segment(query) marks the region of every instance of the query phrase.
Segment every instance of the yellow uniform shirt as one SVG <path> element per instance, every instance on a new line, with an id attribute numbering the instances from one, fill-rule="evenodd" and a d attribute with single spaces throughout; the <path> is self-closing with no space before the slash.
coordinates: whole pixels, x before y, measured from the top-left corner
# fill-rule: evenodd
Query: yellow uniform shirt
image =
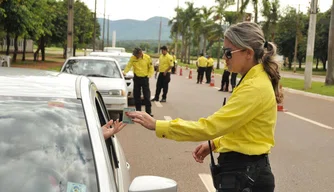
<path id="1" fill-rule="evenodd" d="M 174 66 L 173 61 L 173 57 L 169 54 L 168 53 L 165 55 L 161 54 L 159 58 L 159 72 L 165 72 L 169 67 L 173 67 Z M 170 72 L 171 72 L 171 70 L 167 71 Z"/>
<path id="2" fill-rule="evenodd" d="M 134 56 L 131 56 L 131 57 L 127 65 L 124 70 L 124 74 L 125 73 L 129 72 L 132 67 L 133 67 L 134 74 L 139 77 L 146 77 L 146 76 L 150 77 L 153 75 L 154 71 L 153 64 L 152 66 L 152 61 L 149 55 L 145 54 L 143 54 L 143 57 L 138 59 Z"/>
<path id="3" fill-rule="evenodd" d="M 207 67 L 207 58 L 206 58 L 203 56 L 202 56 L 198 58 L 197 63 L 198 61 L 198 66 L 201 67 Z"/>
<path id="4" fill-rule="evenodd" d="M 214 64 L 214 60 L 211 58 L 207 60 L 207 65 L 208 67 L 212 67 Z"/>
<path id="5" fill-rule="evenodd" d="M 202 118 L 197 121 L 185 121 L 179 118 L 171 121 L 156 121 L 156 136 L 179 141 L 201 141 L 214 139 L 215 152 L 227 152 L 232 151 L 242 153 L 248 155 L 256 155 L 269 153 L 274 144 L 274 134 L 277 117 L 277 107 L 276 100 L 272 85 L 267 74 L 264 70 L 262 64 L 258 64 L 249 70 L 239 85 L 234 90 L 226 105 L 222 107 L 212 115 L 206 118 Z"/>

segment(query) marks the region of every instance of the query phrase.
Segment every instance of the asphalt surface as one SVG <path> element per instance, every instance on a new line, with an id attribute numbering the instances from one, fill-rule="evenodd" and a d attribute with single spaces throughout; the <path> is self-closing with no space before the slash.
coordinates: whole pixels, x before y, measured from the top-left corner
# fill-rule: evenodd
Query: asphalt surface
<path id="1" fill-rule="evenodd" d="M 332 175 L 334 171 L 334 156 L 332 152 L 334 144 L 334 123 L 333 116 L 334 102 L 289 93 L 285 93 L 284 107 L 288 112 L 279 112 L 275 136 L 276 144 L 270 155 L 271 164 L 276 180 L 276 191 L 283 192 L 300 192 L 311 191 L 332 192 L 334 187 Z M 205 192 L 210 190 L 211 181 L 209 175 L 209 158 L 202 164 L 195 162 L 191 154 L 199 142 L 179 142 L 163 139 L 158 139 L 153 131 L 149 131 L 138 125 L 128 125 L 118 136 L 131 166 L 131 177 L 142 175 L 154 175 L 166 177 L 173 179 L 178 183 L 179 192 Z M 172 75 L 168 97 L 166 103 L 152 103 L 152 111 L 156 119 L 169 119 L 181 118 L 189 120 L 196 120 L 201 117 L 205 117 L 213 113 L 221 107 L 224 97 L 229 97 L 230 93 L 216 91 L 219 84 L 212 87 L 206 84 L 196 84 L 195 74 L 192 80 L 186 78 L 188 71 L 184 70 L 184 76 Z M 154 95 L 156 79 L 150 79 L 151 95 Z M 215 82 L 220 82 L 220 76 L 216 76 Z"/>

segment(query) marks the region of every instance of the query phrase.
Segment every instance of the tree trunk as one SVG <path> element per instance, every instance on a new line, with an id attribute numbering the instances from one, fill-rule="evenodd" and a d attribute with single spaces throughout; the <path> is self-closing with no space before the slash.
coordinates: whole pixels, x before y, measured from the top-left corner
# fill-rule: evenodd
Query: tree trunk
<path id="1" fill-rule="evenodd" d="M 76 45 L 74 45 L 73 48 L 73 56 L 76 56 Z"/>
<path id="2" fill-rule="evenodd" d="M 14 41 L 14 50 L 12 62 L 16 62 L 17 55 L 18 51 L 18 36 L 19 35 L 15 34 Z"/>
<path id="3" fill-rule="evenodd" d="M 317 62 L 316 63 L 316 69 L 318 69 L 319 62 L 319 58 L 316 58 Z"/>
<path id="4" fill-rule="evenodd" d="M 23 61 L 25 61 L 26 47 L 26 43 L 27 39 L 25 35 L 24 38 L 23 47 L 22 60 Z"/>
<path id="5" fill-rule="evenodd" d="M 334 85 L 334 0 L 332 1 L 331 16 L 329 31 L 328 54 L 328 63 L 326 76 L 325 85 Z"/>
<path id="6" fill-rule="evenodd" d="M 254 3 L 254 13 L 255 11 L 254 22 L 257 23 L 258 23 L 258 3 L 256 3 L 258 2 Z"/>
<path id="7" fill-rule="evenodd" d="M 320 59 L 323 65 L 323 70 L 326 71 L 326 67 L 327 57 L 321 57 Z"/>
<path id="8" fill-rule="evenodd" d="M 191 42 L 190 44 L 191 39 L 189 37 L 188 46 L 188 58 L 187 63 L 190 64 L 190 57 L 191 53 L 190 55 L 191 49 Z"/>
<path id="9" fill-rule="evenodd" d="M 41 47 L 42 61 L 45 61 L 45 36 L 42 36 L 41 39 Z"/>
<path id="10" fill-rule="evenodd" d="M 8 32 L 7 31 L 6 39 L 7 47 L 6 54 L 8 57 L 10 50 L 10 36 Z"/>
<path id="11" fill-rule="evenodd" d="M 66 59 L 67 51 L 67 46 L 68 45 L 64 44 L 63 51 L 63 58 Z"/>
<path id="12" fill-rule="evenodd" d="M 41 48 L 41 42 L 40 44 L 41 40 L 39 40 L 38 47 L 34 54 L 34 61 L 37 61 L 38 59 L 39 52 Z"/>
<path id="13" fill-rule="evenodd" d="M 203 52 L 206 56 L 207 51 L 206 46 L 206 39 L 207 39 L 205 35 L 203 37 Z"/>

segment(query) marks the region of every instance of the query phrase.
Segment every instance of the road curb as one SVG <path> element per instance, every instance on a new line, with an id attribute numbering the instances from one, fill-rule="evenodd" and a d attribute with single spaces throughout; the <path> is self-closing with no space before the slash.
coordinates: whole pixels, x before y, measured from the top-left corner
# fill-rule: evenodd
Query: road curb
<path id="1" fill-rule="evenodd" d="M 334 102 L 334 97 L 322 95 L 308 92 L 298 90 L 289 88 L 283 87 L 283 90 L 286 92 L 296 94 L 302 95 L 314 98 L 321 99 L 329 101 Z"/>

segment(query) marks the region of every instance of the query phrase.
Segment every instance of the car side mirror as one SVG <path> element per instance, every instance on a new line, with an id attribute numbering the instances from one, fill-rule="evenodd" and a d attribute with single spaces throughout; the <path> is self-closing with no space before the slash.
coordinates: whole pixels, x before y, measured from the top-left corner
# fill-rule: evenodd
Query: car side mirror
<path id="1" fill-rule="evenodd" d="M 134 74 L 132 73 L 127 73 L 125 76 L 126 79 L 132 79 L 134 76 Z"/>
<path id="2" fill-rule="evenodd" d="M 155 176 L 137 176 L 132 182 L 129 188 L 129 192 L 141 192 L 145 191 L 164 192 L 177 192 L 177 184 L 174 180 L 166 178 Z"/>

